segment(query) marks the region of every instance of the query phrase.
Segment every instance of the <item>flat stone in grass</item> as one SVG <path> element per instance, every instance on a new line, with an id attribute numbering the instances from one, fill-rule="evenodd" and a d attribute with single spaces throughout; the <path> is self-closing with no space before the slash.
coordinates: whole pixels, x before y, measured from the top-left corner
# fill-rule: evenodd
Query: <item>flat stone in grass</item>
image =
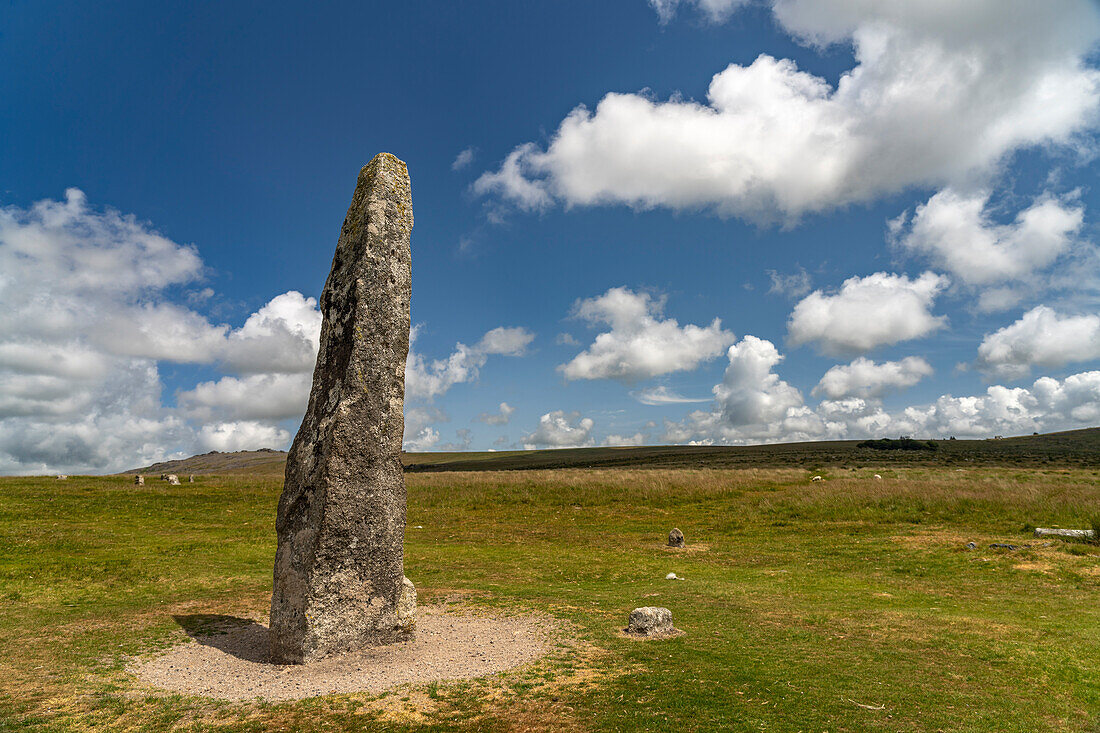
<path id="1" fill-rule="evenodd" d="M 1036 537 L 1058 537 L 1082 540 L 1086 540 L 1095 538 L 1093 529 L 1072 529 L 1050 528 L 1037 528 L 1033 531 Z"/>
<path id="2" fill-rule="evenodd" d="M 635 609 L 630 613 L 628 625 L 624 631 L 627 635 L 642 638 L 666 638 L 679 635 L 681 632 L 673 627 L 671 611 L 667 608 L 661 607 L 641 607 Z"/>

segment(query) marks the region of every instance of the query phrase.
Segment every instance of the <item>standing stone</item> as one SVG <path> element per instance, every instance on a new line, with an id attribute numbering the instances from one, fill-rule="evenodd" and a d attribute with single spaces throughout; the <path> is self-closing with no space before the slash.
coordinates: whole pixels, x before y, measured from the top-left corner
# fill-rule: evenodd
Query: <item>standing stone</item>
<path id="1" fill-rule="evenodd" d="M 134 484 L 140 486 L 144 486 L 145 482 L 144 476 L 140 475 L 136 475 L 134 478 Z"/>
<path id="2" fill-rule="evenodd" d="M 276 523 L 278 539 L 270 620 L 272 660 L 278 663 L 302 663 L 365 646 L 391 643 L 406 637 L 408 628 L 398 616 L 403 586 L 403 538 L 406 515 L 406 492 L 400 455 L 403 433 L 404 373 L 410 334 L 411 261 L 410 236 L 413 223 L 410 183 L 405 163 L 383 152 L 361 170 L 319 305 L 323 316 L 319 350 L 307 412 L 288 455 L 283 492 L 279 500 Z"/>
<path id="3" fill-rule="evenodd" d="M 194 475 L 189 475 L 188 482 L 190 483 L 194 483 L 195 481 Z"/>
<path id="4" fill-rule="evenodd" d="M 181 485 L 177 475 L 173 474 L 169 474 L 166 479 L 169 485 Z"/>
<path id="5" fill-rule="evenodd" d="M 668 547 L 679 548 L 683 548 L 685 545 L 685 538 L 683 533 L 679 528 L 674 528 L 669 532 L 668 543 Z"/>

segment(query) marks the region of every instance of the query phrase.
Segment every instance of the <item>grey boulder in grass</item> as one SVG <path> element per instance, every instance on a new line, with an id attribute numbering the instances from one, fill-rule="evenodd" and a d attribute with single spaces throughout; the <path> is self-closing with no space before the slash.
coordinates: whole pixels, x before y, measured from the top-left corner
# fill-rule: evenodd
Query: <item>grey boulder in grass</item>
<path id="1" fill-rule="evenodd" d="M 667 636 L 677 633 L 673 626 L 671 611 L 667 608 L 661 607 L 640 607 L 631 611 L 626 633 L 639 636 Z"/>
<path id="2" fill-rule="evenodd" d="M 404 588 L 403 543 L 406 515 L 406 491 L 400 455 L 403 430 L 404 372 L 410 337 L 411 260 L 410 237 L 413 224 L 410 181 L 405 163 L 382 152 L 360 171 L 352 202 L 343 224 L 329 276 L 321 296 L 322 325 L 319 350 L 307 412 L 288 455 L 283 492 L 279 500 L 276 523 L 278 539 L 271 611 L 271 658 L 278 663 L 304 663 L 367 646 L 392 643 L 407 637 L 412 628 L 407 617 L 409 588 Z"/>

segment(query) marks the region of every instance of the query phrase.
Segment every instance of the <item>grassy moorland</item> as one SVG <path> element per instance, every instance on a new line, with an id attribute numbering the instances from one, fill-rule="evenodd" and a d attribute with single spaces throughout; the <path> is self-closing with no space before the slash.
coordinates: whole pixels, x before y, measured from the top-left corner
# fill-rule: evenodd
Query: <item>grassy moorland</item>
<path id="1" fill-rule="evenodd" d="M 863 441 L 826 441 L 748 446 L 659 446 L 487 452 L 435 452 L 402 454 L 408 472 L 516 470 L 543 470 L 569 468 L 712 468 L 859 466 L 1021 466 L 1100 467 L 1100 427 L 1055 433 L 984 440 L 928 440 L 935 450 L 877 450 L 862 446 Z M 280 451 L 263 450 L 232 453 L 212 453 L 158 464 L 129 472 L 194 474 L 217 473 L 282 474 L 287 454 Z"/>
<path id="2" fill-rule="evenodd" d="M 126 670 L 126 660 L 186 639 L 176 619 L 213 614 L 262 617 L 268 604 L 274 546 L 273 513 L 282 478 L 274 470 L 200 475 L 194 484 L 133 486 L 127 477 L 0 478 L 0 731 L 351 731 L 619 730 L 623 731 L 1100 731 L 1100 546 L 1034 540 L 1028 526 L 1085 526 L 1100 513 L 1100 468 L 1075 466 L 897 466 L 868 459 L 863 468 L 842 468 L 636 469 L 410 473 L 406 568 L 425 601 L 548 613 L 571 622 L 580 641 L 571 651 L 528 669 L 477 681 L 399 690 L 380 697 L 344 695 L 281 704 L 221 702 L 164 693 L 141 686 Z M 635 642 L 616 635 L 631 607 L 667 605 L 686 635 L 665 642 Z M 670 527 L 684 529 L 691 549 L 675 553 L 662 546 Z M 1020 545 L 1018 550 L 989 549 L 993 541 Z M 686 580 L 665 581 L 671 570 Z"/>

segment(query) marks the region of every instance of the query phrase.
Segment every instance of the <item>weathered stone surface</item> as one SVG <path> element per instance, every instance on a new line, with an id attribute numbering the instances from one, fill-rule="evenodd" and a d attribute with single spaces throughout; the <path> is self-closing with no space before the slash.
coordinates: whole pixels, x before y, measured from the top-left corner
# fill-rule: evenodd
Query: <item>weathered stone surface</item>
<path id="1" fill-rule="evenodd" d="M 671 611 L 667 608 L 661 607 L 643 607 L 634 609 L 630 614 L 626 633 L 647 636 L 669 635 L 674 633 Z"/>
<path id="2" fill-rule="evenodd" d="M 144 486 L 145 482 L 144 476 L 140 475 L 136 475 L 134 478 L 134 485 Z"/>
<path id="3" fill-rule="evenodd" d="M 189 483 L 194 483 L 195 481 L 194 475 L 189 475 L 188 480 Z"/>
<path id="4" fill-rule="evenodd" d="M 177 475 L 173 474 L 169 474 L 166 479 L 170 485 L 181 485 Z"/>
<path id="5" fill-rule="evenodd" d="M 278 536 L 271 615 L 272 659 L 284 663 L 307 662 L 364 646 L 397 642 L 406 632 L 397 618 L 403 583 L 403 536 L 405 525 L 406 493 L 400 454 L 403 430 L 404 368 L 409 345 L 411 278 L 410 234 L 413 224 L 410 184 L 405 163 L 383 152 L 361 170 L 353 199 L 342 228 L 332 266 L 319 303 L 323 318 L 319 351 L 308 408 L 288 456 L 283 493 L 279 501 L 276 524 Z"/>
<path id="6" fill-rule="evenodd" d="M 685 538 L 683 532 L 677 528 L 673 528 L 670 532 L 668 538 L 668 547 L 681 548 L 685 546 Z"/>

